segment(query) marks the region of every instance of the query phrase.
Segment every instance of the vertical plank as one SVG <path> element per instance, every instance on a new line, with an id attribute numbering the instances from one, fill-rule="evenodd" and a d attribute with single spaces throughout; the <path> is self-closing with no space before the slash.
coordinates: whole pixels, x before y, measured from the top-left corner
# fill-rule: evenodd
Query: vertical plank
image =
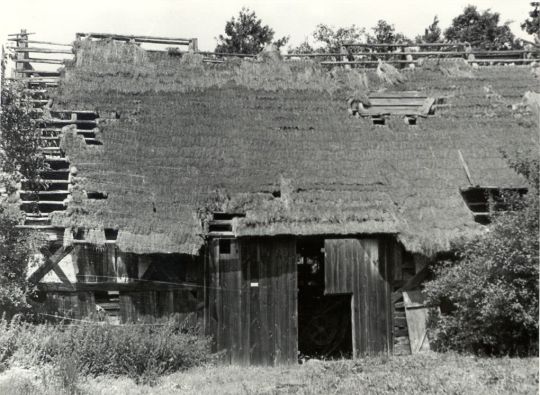
<path id="1" fill-rule="evenodd" d="M 291 246 L 291 257 L 289 261 L 288 274 L 289 279 L 287 283 L 287 288 L 290 293 L 288 297 L 289 315 L 288 313 L 290 327 L 288 349 L 289 350 L 288 359 L 288 364 L 296 364 L 298 356 L 298 286 L 297 282 L 298 280 L 296 260 L 296 244 L 295 240 Z"/>
<path id="2" fill-rule="evenodd" d="M 258 365 L 262 363 L 262 359 L 261 355 L 262 351 L 260 335 L 261 331 L 260 304 L 259 296 L 261 284 L 260 281 L 260 275 L 259 252 L 258 245 L 254 242 L 251 241 L 247 243 L 249 254 L 251 256 L 250 263 L 250 270 L 251 274 L 250 281 L 251 282 L 250 287 L 250 361 L 252 365 Z"/>
<path id="3" fill-rule="evenodd" d="M 240 363 L 245 366 L 249 365 L 250 361 L 250 345 L 251 341 L 250 326 L 250 310 L 251 306 L 250 293 L 250 280 L 251 276 L 250 272 L 251 260 L 251 255 L 244 256 L 245 252 L 242 242 L 239 241 L 238 247 L 239 253 L 239 259 L 241 267 L 240 279 L 241 283 L 241 309 L 240 316 L 242 336 L 240 340 L 241 348 L 241 355 L 242 355 Z"/>
<path id="4" fill-rule="evenodd" d="M 270 364 L 270 345 L 271 337 L 268 319 L 268 293 L 269 285 L 267 249 L 263 240 L 258 243 L 259 277 L 259 299 L 260 333 L 258 334 L 261 345 L 260 356 L 261 364 L 265 365 L 265 366 Z"/>

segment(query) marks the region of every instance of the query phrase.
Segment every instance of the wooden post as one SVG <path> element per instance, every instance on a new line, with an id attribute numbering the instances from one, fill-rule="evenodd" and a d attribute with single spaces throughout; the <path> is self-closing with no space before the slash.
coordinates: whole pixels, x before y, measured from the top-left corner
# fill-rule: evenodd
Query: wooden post
<path id="1" fill-rule="evenodd" d="M 192 38 L 190 41 L 188 49 L 189 52 L 198 52 L 198 39 L 196 38 Z"/>
<path id="2" fill-rule="evenodd" d="M 24 78 L 25 74 L 21 72 L 26 69 L 28 64 L 29 68 L 30 67 L 29 63 L 21 62 L 17 62 L 20 60 L 27 60 L 29 57 L 29 52 L 16 52 L 16 66 L 14 78 Z M 28 48 L 28 35 L 26 29 L 21 29 L 20 36 L 19 34 L 19 39 L 16 44 L 18 48 Z"/>

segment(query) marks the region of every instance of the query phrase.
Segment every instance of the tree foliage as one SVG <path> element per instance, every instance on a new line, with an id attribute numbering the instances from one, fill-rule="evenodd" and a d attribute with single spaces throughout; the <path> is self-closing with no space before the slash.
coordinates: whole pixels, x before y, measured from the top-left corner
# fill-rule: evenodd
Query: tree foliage
<path id="1" fill-rule="evenodd" d="M 38 240 L 25 230 L 18 227 L 20 219 L 20 212 L 5 204 L 0 204 L 0 315 L 5 312 L 10 316 L 24 311 L 29 307 L 28 298 L 33 293 L 33 287 L 27 280 L 27 274 L 28 266 L 32 258 L 32 251 L 38 246 Z"/>
<path id="2" fill-rule="evenodd" d="M 251 11 L 247 8 L 242 8 L 237 18 L 233 17 L 230 21 L 226 22 L 225 29 L 225 35 L 219 35 L 218 44 L 215 50 L 217 52 L 247 54 L 257 54 L 262 51 L 265 46 L 272 43 L 279 48 L 288 43 L 288 37 L 283 37 L 273 42 L 275 31 L 267 25 L 263 25 L 262 20 L 257 17 L 254 11 Z"/>
<path id="3" fill-rule="evenodd" d="M 379 44 L 406 43 L 411 43 L 412 41 L 403 34 L 395 31 L 395 26 L 391 24 L 384 20 L 379 20 L 375 26 L 371 30 L 373 31 L 373 35 L 368 35 L 368 43 Z"/>
<path id="4" fill-rule="evenodd" d="M 37 190 L 42 182 L 39 174 L 47 168 L 45 158 L 40 149 L 41 135 L 31 114 L 31 108 L 23 92 L 22 87 L 15 84 L 8 84 L 3 87 L 1 91 L 0 136 L 0 166 L 1 182 L 8 192 L 13 192 L 17 183 L 24 179 L 28 180 L 30 190 Z"/>
<path id="5" fill-rule="evenodd" d="M 442 32 L 439 26 L 439 20 L 437 16 L 435 16 L 432 23 L 426 28 L 423 35 L 418 35 L 415 40 L 418 43 L 436 43 L 441 41 Z"/>
<path id="6" fill-rule="evenodd" d="M 357 43 L 365 34 L 365 29 L 359 28 L 354 25 L 347 27 L 342 27 L 336 28 L 322 24 L 318 24 L 313 34 L 314 40 L 318 43 L 323 44 L 323 52 L 334 53 L 338 53 L 340 50 L 343 44 L 350 43 Z"/>
<path id="7" fill-rule="evenodd" d="M 360 42 L 365 35 L 365 29 L 357 27 L 354 25 L 347 27 L 341 27 L 337 28 L 324 24 L 318 24 L 311 36 L 313 44 L 311 44 L 309 39 L 307 39 L 295 48 L 290 48 L 289 53 L 311 53 L 315 52 L 324 53 L 340 53 L 343 44 Z"/>
<path id="8" fill-rule="evenodd" d="M 540 31 L 540 12 L 539 8 L 540 6 L 540 2 L 534 2 L 530 4 L 534 7 L 530 12 L 528 17 L 521 25 L 522 30 L 526 31 L 529 34 L 534 35 L 538 38 Z"/>
<path id="9" fill-rule="evenodd" d="M 514 210 L 495 215 L 487 233 L 458 247 L 456 259 L 440 263 L 434 270 L 436 275 L 434 280 L 426 284 L 426 294 L 430 303 L 435 306 L 447 306 L 446 311 L 433 316 L 430 325 L 436 347 L 443 350 L 451 349 L 471 352 L 493 354 L 538 354 L 538 325 L 539 307 L 538 303 L 539 217 L 539 161 L 518 156 L 510 161 L 510 166 L 528 179 L 530 186 L 526 197 L 506 196 L 507 202 Z"/>
<path id="10" fill-rule="evenodd" d="M 480 13 L 476 6 L 468 5 L 460 15 L 454 18 L 450 27 L 445 30 L 444 35 L 447 41 L 469 42 L 472 46 L 493 49 L 508 49 L 517 47 L 518 43 L 510 29 L 508 22 L 500 25 L 500 14 L 496 12 L 492 12 L 488 9 Z"/>
<path id="11" fill-rule="evenodd" d="M 18 183 L 25 179 L 29 191 L 36 191 L 41 184 L 40 173 L 47 168 L 45 159 L 40 149 L 40 134 L 31 115 L 31 109 L 21 87 L 13 84 L 3 85 L 1 92 L 0 135 L 0 181 L 3 187 L 9 194 L 15 191 Z M 0 197 L 0 312 L 15 313 L 28 307 L 26 300 L 31 288 L 26 279 L 27 268 L 32 255 L 31 251 L 35 251 L 38 241 L 24 230 L 17 227 L 20 222 L 22 213 L 17 206 Z"/>

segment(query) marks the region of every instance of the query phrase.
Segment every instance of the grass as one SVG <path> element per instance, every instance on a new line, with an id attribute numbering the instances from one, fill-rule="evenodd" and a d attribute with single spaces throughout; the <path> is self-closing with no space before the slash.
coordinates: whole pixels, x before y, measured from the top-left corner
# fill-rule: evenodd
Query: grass
<path id="1" fill-rule="evenodd" d="M 449 354 L 431 354 L 385 358 L 381 357 L 352 360 L 324 361 L 310 361 L 303 365 L 276 368 L 220 366 L 200 367 L 162 377 L 155 385 L 137 384 L 132 379 L 100 377 L 80 380 L 74 392 L 82 394 L 122 395 L 153 394 L 429 394 L 437 393 L 450 394 L 525 394 L 538 393 L 538 358 L 482 358 Z M 69 393 L 50 377 L 35 371 L 17 369 L 7 371 L 0 375 L 0 394 L 52 394 Z"/>

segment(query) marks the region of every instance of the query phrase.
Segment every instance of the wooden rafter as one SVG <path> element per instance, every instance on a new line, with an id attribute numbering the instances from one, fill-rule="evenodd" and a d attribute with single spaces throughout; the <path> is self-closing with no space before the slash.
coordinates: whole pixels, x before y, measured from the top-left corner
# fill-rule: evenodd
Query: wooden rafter
<path id="1" fill-rule="evenodd" d="M 43 264 L 33 273 L 29 277 L 29 281 L 36 283 L 40 281 L 45 275 L 56 267 L 60 261 L 72 251 L 73 246 L 66 246 L 68 247 L 60 246 L 53 255 L 48 248 L 44 247 L 41 251 L 44 256 L 45 260 Z M 64 277 L 67 278 L 64 273 Z M 61 279 L 63 277 L 59 276 Z"/>

